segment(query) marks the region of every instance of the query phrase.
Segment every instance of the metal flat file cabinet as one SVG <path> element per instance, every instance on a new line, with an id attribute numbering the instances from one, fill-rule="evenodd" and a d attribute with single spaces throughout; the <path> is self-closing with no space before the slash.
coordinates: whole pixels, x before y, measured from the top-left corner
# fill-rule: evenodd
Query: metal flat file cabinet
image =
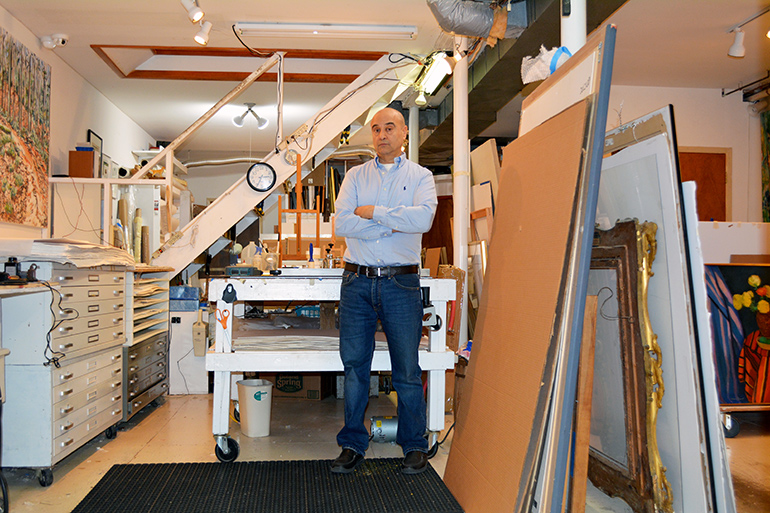
<path id="1" fill-rule="evenodd" d="M 40 262 L 37 277 L 51 285 L 40 292 L 3 299 L 2 307 L 3 347 L 11 350 L 6 360 L 6 376 L 7 398 L 4 408 L 2 443 L 3 467 L 40 468 L 39 481 L 45 487 L 53 482 L 52 466 L 103 431 L 110 439 L 117 434 L 116 424 L 123 419 L 123 362 L 122 345 L 125 340 L 125 270 L 119 267 L 77 268 L 70 265 Z"/>
<path id="2" fill-rule="evenodd" d="M 147 267 L 143 266 L 128 274 L 128 294 L 132 299 L 132 304 L 128 311 L 129 318 L 127 324 L 131 329 L 124 347 L 124 420 L 128 420 L 139 411 L 162 395 L 167 394 L 169 386 L 168 369 L 169 339 L 168 335 L 169 315 L 169 274 L 170 268 Z"/>

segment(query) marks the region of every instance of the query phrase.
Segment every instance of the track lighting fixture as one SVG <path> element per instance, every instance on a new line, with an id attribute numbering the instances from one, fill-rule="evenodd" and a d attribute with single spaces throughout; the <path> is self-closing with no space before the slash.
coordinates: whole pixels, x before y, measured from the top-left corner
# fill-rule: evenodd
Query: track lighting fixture
<path id="1" fill-rule="evenodd" d="M 735 35 L 733 44 L 730 47 L 728 51 L 728 56 L 736 58 L 743 58 L 745 55 L 745 47 L 743 42 L 744 40 L 745 34 L 739 27 L 735 31 Z"/>
<path id="2" fill-rule="evenodd" d="M 181 3 L 186 10 L 188 17 L 192 23 L 197 23 L 201 21 L 204 17 L 204 13 L 201 8 L 197 4 L 197 0 L 181 0 Z"/>
<path id="3" fill-rule="evenodd" d="M 212 22 L 206 21 L 201 23 L 201 27 L 197 34 L 194 37 L 195 42 L 203 46 L 207 46 L 209 39 L 209 34 L 212 28 Z"/>
<path id="4" fill-rule="evenodd" d="M 419 106 L 420 107 L 425 106 L 427 103 L 427 99 L 424 92 L 421 90 L 419 90 L 419 93 L 415 100 L 415 105 Z"/>
<path id="5" fill-rule="evenodd" d="M 237 127 L 243 127 L 245 119 L 250 112 L 257 121 L 257 127 L 260 131 L 268 126 L 268 120 L 259 116 L 252 108 L 257 104 L 253 103 L 246 103 L 244 104 L 247 108 L 246 111 L 242 114 L 233 118 L 233 124 Z"/>
<path id="6" fill-rule="evenodd" d="M 770 5 L 755 14 L 747 18 L 741 22 L 729 28 L 726 32 L 735 34 L 733 43 L 728 50 L 728 56 L 736 58 L 743 58 L 745 55 L 745 49 L 744 42 L 745 34 L 742 29 L 742 28 L 750 22 L 769 12 L 770 12 Z M 770 32 L 768 32 L 766 37 L 770 38 Z"/>

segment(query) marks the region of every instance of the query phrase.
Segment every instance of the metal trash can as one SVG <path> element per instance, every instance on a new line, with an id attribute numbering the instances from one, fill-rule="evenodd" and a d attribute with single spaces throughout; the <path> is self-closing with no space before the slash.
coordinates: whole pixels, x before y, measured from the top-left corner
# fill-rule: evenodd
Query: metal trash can
<path id="1" fill-rule="evenodd" d="M 270 432 L 271 406 L 273 382 L 261 379 L 248 379 L 237 381 L 241 432 L 248 437 L 262 437 L 269 436 Z"/>

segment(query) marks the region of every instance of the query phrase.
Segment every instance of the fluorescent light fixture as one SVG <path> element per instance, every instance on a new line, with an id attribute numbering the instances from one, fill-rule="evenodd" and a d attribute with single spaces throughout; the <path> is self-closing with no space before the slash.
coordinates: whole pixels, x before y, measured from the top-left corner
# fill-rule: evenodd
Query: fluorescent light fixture
<path id="1" fill-rule="evenodd" d="M 244 113 L 233 118 L 233 124 L 237 127 L 243 127 L 245 119 L 250 112 L 254 116 L 257 121 L 257 128 L 261 130 L 267 127 L 269 121 L 265 118 L 260 117 L 253 109 L 256 103 L 244 103 L 247 109 Z"/>
<path id="2" fill-rule="evenodd" d="M 236 22 L 235 27 L 240 35 L 250 37 L 297 37 L 320 38 L 369 39 L 404 39 L 411 40 L 417 37 L 417 26 L 382 25 L 336 24 L 271 23 L 251 22 Z"/>
<path id="3" fill-rule="evenodd" d="M 206 46 L 209 40 L 209 34 L 212 28 L 212 22 L 206 21 L 201 24 L 201 28 L 198 32 L 194 37 L 195 42 L 203 46 Z"/>
<path id="4" fill-rule="evenodd" d="M 421 91 L 430 96 L 435 94 L 447 81 L 453 70 L 454 64 L 454 60 L 449 58 L 445 52 L 436 52 L 427 58 L 425 66 L 418 76 L 416 83 Z"/>
<path id="5" fill-rule="evenodd" d="M 735 34 L 734 43 L 730 47 L 728 51 L 728 56 L 736 58 L 743 58 L 745 55 L 745 48 L 744 43 L 745 33 L 739 28 L 735 29 Z"/>
<path id="6" fill-rule="evenodd" d="M 192 23 L 197 23 L 201 21 L 204 17 L 204 13 L 195 0 L 181 0 L 181 3 L 186 10 L 188 17 Z"/>

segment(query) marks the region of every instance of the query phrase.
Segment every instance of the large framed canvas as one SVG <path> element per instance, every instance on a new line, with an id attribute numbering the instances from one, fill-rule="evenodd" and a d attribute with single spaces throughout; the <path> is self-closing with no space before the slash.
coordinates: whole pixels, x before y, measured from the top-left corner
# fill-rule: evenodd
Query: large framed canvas
<path id="1" fill-rule="evenodd" d="M 49 66 L 0 26 L 0 221 L 36 227 L 47 227 L 48 211 L 48 179 L 50 124 L 51 70 Z"/>

